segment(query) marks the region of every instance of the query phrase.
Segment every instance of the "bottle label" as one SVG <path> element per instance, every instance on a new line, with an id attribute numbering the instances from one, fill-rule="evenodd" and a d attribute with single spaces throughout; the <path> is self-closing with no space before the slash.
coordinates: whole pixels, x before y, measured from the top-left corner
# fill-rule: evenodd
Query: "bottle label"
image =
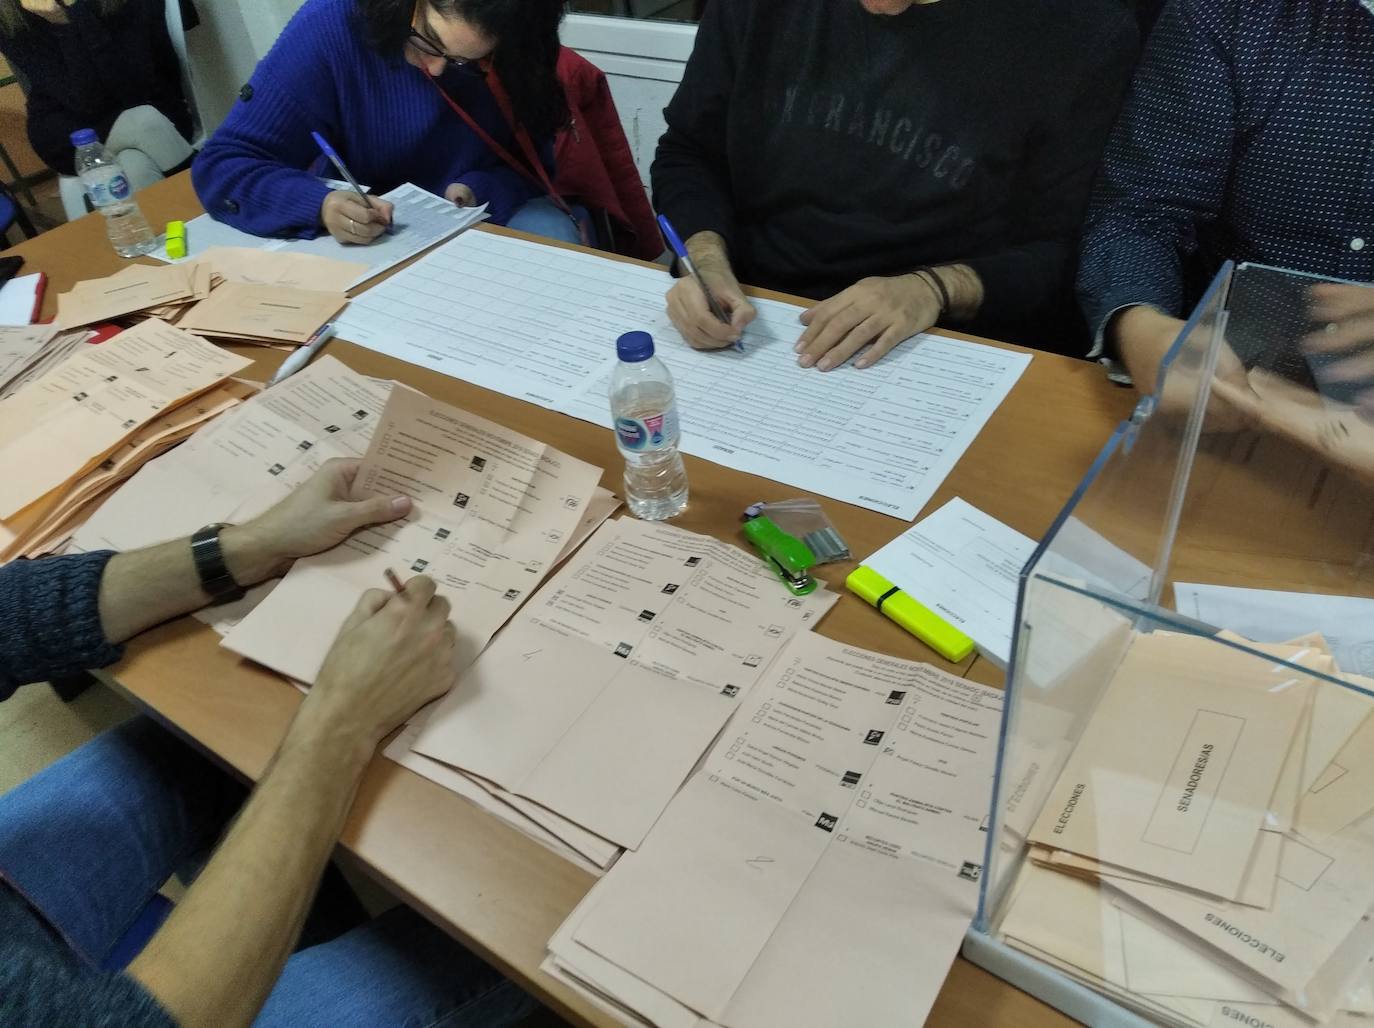
<path id="1" fill-rule="evenodd" d="M 92 204 L 97 207 L 102 207 L 129 199 L 131 191 L 127 178 L 121 173 L 116 173 L 107 179 L 86 182 L 87 188 Z"/>
<path id="2" fill-rule="evenodd" d="M 660 414 L 647 416 L 641 419 L 622 417 L 615 418 L 615 428 L 621 446 L 630 451 L 651 451 L 675 444 L 679 433 L 678 420 L 675 408 Z"/>

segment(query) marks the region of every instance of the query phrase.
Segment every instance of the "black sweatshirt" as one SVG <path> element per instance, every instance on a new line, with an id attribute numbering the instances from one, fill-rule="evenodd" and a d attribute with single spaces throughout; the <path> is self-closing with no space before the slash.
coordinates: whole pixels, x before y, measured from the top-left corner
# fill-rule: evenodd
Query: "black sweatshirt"
<path id="1" fill-rule="evenodd" d="M 189 141 L 192 123 L 182 88 L 179 65 L 167 31 L 165 0 L 127 0 L 117 12 L 103 16 L 95 0 L 79 0 L 65 9 L 70 23 L 58 26 L 25 11 L 24 28 L 13 37 L 0 39 L 0 49 L 15 72 L 27 82 L 27 123 L 29 139 L 36 154 L 49 167 L 63 174 L 73 174 L 74 149 L 69 137 L 75 129 L 94 128 L 103 143 L 120 112 L 147 104 L 162 112 Z M 183 27 L 190 29 L 195 17 L 194 8 L 182 0 Z"/>
<path id="2" fill-rule="evenodd" d="M 680 87 L 665 113 L 668 126 L 651 169 L 655 202 L 685 238 L 706 229 L 725 236 L 739 280 L 819 299 L 828 297 L 867 276 L 899 274 L 919 266 L 963 262 L 976 269 L 985 286 L 985 302 L 977 320 L 959 327 L 1064 352 L 1083 353 L 1071 294 L 1078 235 L 1092 177 L 1136 55 L 1135 19 L 1118 0 L 943 0 L 893 16 L 869 15 L 856 0 L 714 0 L 708 6 Z"/>

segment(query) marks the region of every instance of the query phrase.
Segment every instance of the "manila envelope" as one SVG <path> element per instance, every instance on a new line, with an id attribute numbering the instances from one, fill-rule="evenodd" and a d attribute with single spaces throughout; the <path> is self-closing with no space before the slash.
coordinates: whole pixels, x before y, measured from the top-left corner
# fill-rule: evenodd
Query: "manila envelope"
<path id="1" fill-rule="evenodd" d="M 332 259 L 309 254 L 267 251 L 248 247 L 217 247 L 208 248 L 200 254 L 198 260 L 222 276 L 224 281 L 279 286 L 329 292 L 345 292 L 353 282 L 368 271 L 368 265 Z"/>
<path id="2" fill-rule="evenodd" d="M 194 268 L 174 265 L 158 266 L 133 265 L 107 278 L 78 282 L 70 292 L 59 295 L 56 322 L 63 330 L 116 318 L 162 305 L 190 299 L 195 293 Z"/>
<path id="3" fill-rule="evenodd" d="M 1367 713 L 1374 708 L 1374 701 L 1362 694 L 1323 683 L 1323 690 L 1331 690 L 1330 705 L 1344 711 L 1351 719 L 1344 724 L 1347 729 L 1353 721 L 1358 725 L 1312 783 L 1308 792 L 1301 797 L 1296 827 L 1303 836 L 1318 842 L 1330 837 L 1374 810 L 1374 718 Z M 1374 688 L 1374 681 L 1354 675 L 1342 675 L 1362 688 Z"/>
<path id="4" fill-rule="evenodd" d="M 178 323 L 180 328 L 212 335 L 297 344 L 307 343 L 313 334 L 343 308 L 347 301 L 343 292 L 329 292 L 235 282 L 226 282 L 182 316 Z"/>
<path id="5" fill-rule="evenodd" d="M 1046 802 L 1030 835 L 1032 841 L 1231 900 L 1240 897 L 1255 845 L 1309 698 L 1311 679 L 1206 639 L 1157 634 L 1136 637 Z"/>

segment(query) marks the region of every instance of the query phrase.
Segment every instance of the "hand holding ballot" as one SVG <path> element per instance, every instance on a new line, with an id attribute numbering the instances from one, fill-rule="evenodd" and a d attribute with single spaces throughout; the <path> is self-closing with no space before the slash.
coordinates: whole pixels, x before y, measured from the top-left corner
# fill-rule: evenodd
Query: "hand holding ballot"
<path id="1" fill-rule="evenodd" d="M 263 538 L 265 545 L 257 549 L 266 565 L 245 570 L 255 582 L 284 574 L 294 560 L 333 549 L 359 529 L 396 520 L 408 514 L 412 505 L 409 497 L 376 495 L 354 500 L 350 494 L 360 466 L 359 460 L 338 458 L 325 462 L 315 474 L 269 510 L 242 527 L 244 531 Z"/>

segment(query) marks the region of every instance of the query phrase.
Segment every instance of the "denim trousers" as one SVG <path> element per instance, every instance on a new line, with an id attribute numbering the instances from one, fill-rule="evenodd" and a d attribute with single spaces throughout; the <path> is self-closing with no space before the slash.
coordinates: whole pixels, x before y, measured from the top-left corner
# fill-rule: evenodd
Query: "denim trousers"
<path id="1" fill-rule="evenodd" d="M 76 954 L 92 967 L 102 967 L 167 879 L 213 846 L 246 794 L 244 787 L 149 719 L 138 717 L 106 732 L 0 798 L 0 872 L 7 886 L 20 892 Z M 402 906 L 292 955 L 254 1024 L 268 1028 L 380 1028 L 384 1026 L 470 1028 L 514 1025 L 538 1007 L 522 990 L 409 908 Z"/>

